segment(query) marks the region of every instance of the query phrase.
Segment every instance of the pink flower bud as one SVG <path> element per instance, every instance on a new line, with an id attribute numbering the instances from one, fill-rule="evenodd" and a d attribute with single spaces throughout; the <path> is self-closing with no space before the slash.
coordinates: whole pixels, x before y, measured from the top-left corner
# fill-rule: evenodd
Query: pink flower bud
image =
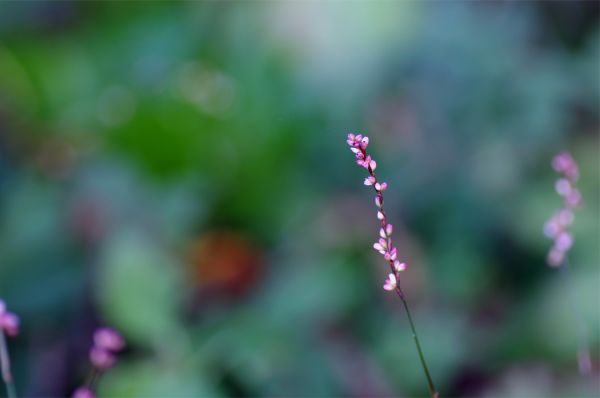
<path id="1" fill-rule="evenodd" d="M 571 207 L 576 207 L 580 205 L 582 201 L 582 198 L 580 192 L 576 189 L 572 189 L 567 195 L 565 199 L 566 199 L 567 204 Z"/>
<path id="2" fill-rule="evenodd" d="M 552 165 L 555 170 L 560 173 L 564 175 L 573 182 L 578 178 L 578 167 L 576 163 L 572 157 L 568 152 L 561 152 L 553 158 Z"/>
<path id="3" fill-rule="evenodd" d="M 395 260 L 394 263 L 394 268 L 397 272 L 401 272 L 404 271 L 407 267 L 406 263 L 403 263 L 397 260 Z"/>
<path id="4" fill-rule="evenodd" d="M 563 232 L 559 234 L 558 235 L 555 240 L 555 247 L 559 250 L 563 252 L 567 251 L 571 248 L 573 243 L 573 239 L 572 235 L 568 232 Z"/>
<path id="5" fill-rule="evenodd" d="M 375 198 L 375 203 L 377 207 L 381 207 L 382 205 L 382 197 L 378 195 Z"/>
<path id="6" fill-rule="evenodd" d="M 380 243 L 374 243 L 373 246 L 374 249 L 380 253 L 383 254 L 385 253 L 385 249 L 383 247 Z"/>
<path id="7" fill-rule="evenodd" d="M 110 352 L 105 349 L 95 346 L 91 348 L 89 356 L 90 357 L 90 361 L 94 367 L 100 370 L 107 370 L 111 368 L 115 364 L 116 360 L 115 356 Z"/>
<path id="8" fill-rule="evenodd" d="M 10 312 L 4 312 L 0 317 L 0 329 L 3 329 L 9 336 L 13 337 L 18 336 L 19 332 L 20 321 L 18 316 Z"/>
<path id="9" fill-rule="evenodd" d="M 373 185 L 376 181 L 376 179 L 372 176 L 368 176 L 370 177 L 365 178 L 364 183 L 364 185 L 368 186 Z"/>
<path id="10" fill-rule="evenodd" d="M 556 219 L 559 225 L 563 227 L 569 226 L 573 222 L 574 218 L 574 214 L 572 210 L 570 209 L 561 209 L 555 216 Z"/>
<path id="11" fill-rule="evenodd" d="M 125 342 L 123 338 L 116 330 L 109 328 L 100 328 L 95 331 L 93 339 L 95 346 L 108 351 L 117 352 L 123 349 L 125 345 Z"/>
<path id="12" fill-rule="evenodd" d="M 383 220 L 384 218 L 384 214 L 380 211 L 377 212 L 377 217 L 379 220 Z"/>
<path id="13" fill-rule="evenodd" d="M 354 145 L 355 139 L 355 135 L 351 133 L 349 133 L 347 137 L 347 142 L 350 146 Z"/>
<path id="14" fill-rule="evenodd" d="M 376 169 L 377 165 L 375 160 L 370 160 L 369 163 L 369 167 L 373 172 Z"/>
<path id="15" fill-rule="evenodd" d="M 358 153 L 362 153 L 359 148 L 353 147 L 350 148 L 350 149 L 353 153 L 358 154 Z"/>
<path id="16" fill-rule="evenodd" d="M 397 280 L 394 274 L 390 273 L 385 281 L 383 286 L 384 290 L 388 291 L 392 291 L 396 288 L 397 284 Z"/>
<path id="17" fill-rule="evenodd" d="M 397 258 L 397 250 L 394 246 L 390 251 L 390 260 L 396 260 Z"/>
<path id="18" fill-rule="evenodd" d="M 366 135 L 365 138 L 364 136 L 360 142 L 360 145 L 363 150 L 366 149 L 369 143 L 369 139 Z"/>
<path id="19" fill-rule="evenodd" d="M 0 315 L 4 314 L 6 311 L 6 305 L 4 301 L 0 299 Z"/>
<path id="20" fill-rule="evenodd" d="M 564 178 L 558 179 L 555 185 L 555 189 L 558 194 L 562 196 L 566 196 L 571 192 L 572 188 L 570 181 Z"/>
<path id="21" fill-rule="evenodd" d="M 96 396 L 94 392 L 90 389 L 86 387 L 80 387 L 73 393 L 72 398 L 96 398 Z"/>
<path id="22" fill-rule="evenodd" d="M 563 262 L 565 253 L 557 248 L 553 247 L 548 254 L 547 261 L 549 265 L 553 267 L 557 267 L 561 265 Z"/>
<path id="23" fill-rule="evenodd" d="M 387 236 L 391 236 L 393 231 L 393 228 L 392 224 L 387 224 L 386 227 L 386 234 Z"/>
<path id="24" fill-rule="evenodd" d="M 388 186 L 389 185 L 385 182 L 379 184 L 379 183 L 375 185 L 375 189 L 380 192 L 382 192 L 386 190 Z"/>
<path id="25" fill-rule="evenodd" d="M 554 239 L 560 230 L 560 227 L 555 218 L 553 217 L 544 224 L 544 234 L 548 237 Z"/>

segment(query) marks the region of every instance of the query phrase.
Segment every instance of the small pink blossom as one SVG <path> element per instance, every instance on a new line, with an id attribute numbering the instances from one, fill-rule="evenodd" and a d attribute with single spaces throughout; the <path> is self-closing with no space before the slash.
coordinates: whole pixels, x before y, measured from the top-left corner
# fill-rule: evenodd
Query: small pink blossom
<path id="1" fill-rule="evenodd" d="M 376 191 L 381 192 L 386 190 L 388 185 L 388 184 L 384 182 L 382 183 L 375 183 L 375 187 Z"/>
<path id="2" fill-rule="evenodd" d="M 401 272 L 407 269 L 407 264 L 399 261 L 397 260 L 395 260 L 394 263 L 394 268 L 396 271 L 397 272 Z"/>
<path id="3" fill-rule="evenodd" d="M 6 303 L 0 299 L 0 331 L 5 332 L 8 336 L 13 337 L 17 336 L 19 333 L 20 322 L 19 317 L 15 314 L 7 310 Z"/>
<path id="4" fill-rule="evenodd" d="M 572 189 L 567 195 L 565 199 L 567 204 L 571 207 L 577 207 L 581 205 L 582 199 L 580 192 L 576 189 Z"/>
<path id="5" fill-rule="evenodd" d="M 100 370 L 104 371 L 109 369 L 114 366 L 116 361 L 116 357 L 112 353 L 107 350 L 100 347 L 95 346 L 91 348 L 89 356 L 90 361 L 94 367 Z"/>
<path id="6" fill-rule="evenodd" d="M 563 207 L 550 218 L 544 225 L 544 234 L 555 241 L 548 254 L 547 259 L 548 264 L 555 267 L 559 266 L 563 263 L 568 252 L 572 247 L 574 240 L 573 235 L 569 232 L 569 228 L 574 219 L 574 209 L 581 205 L 582 199 L 580 192 L 576 189 L 574 185 L 578 177 L 578 167 L 574 160 L 568 152 L 561 152 L 553 158 L 552 166 L 562 176 L 555 182 L 555 190 L 563 199 Z"/>
<path id="7" fill-rule="evenodd" d="M 393 231 L 393 228 L 392 224 L 387 224 L 386 227 L 386 234 L 387 236 L 391 236 Z"/>
<path id="8" fill-rule="evenodd" d="M 568 232 L 562 232 L 556 237 L 555 242 L 555 247 L 559 250 L 565 252 L 569 250 L 572 246 L 573 242 L 573 238 L 571 234 Z"/>
<path id="9" fill-rule="evenodd" d="M 111 328 L 107 328 L 103 327 L 96 330 L 93 338 L 95 346 L 109 351 L 116 352 L 120 351 L 125 347 L 125 342 L 122 336 L 115 330 Z"/>
<path id="10" fill-rule="evenodd" d="M 555 170 L 559 173 L 564 174 L 568 178 L 574 182 L 578 177 L 578 167 L 576 163 L 572 157 L 568 152 L 561 152 L 553 158 L 552 165 Z"/>
<path id="11" fill-rule="evenodd" d="M 18 316 L 13 313 L 6 312 L 0 316 L 0 327 L 5 331 L 8 336 L 14 337 L 18 335 L 19 333 L 20 321 Z"/>
<path id="12" fill-rule="evenodd" d="M 392 273 L 390 273 L 384 283 L 383 288 L 387 291 L 393 291 L 397 286 L 397 281 L 396 276 Z"/>
<path id="13" fill-rule="evenodd" d="M 373 244 L 373 248 L 380 253 L 383 254 L 386 252 L 385 248 L 378 242 L 377 242 Z"/>
<path id="14" fill-rule="evenodd" d="M 369 138 L 365 136 L 365 138 L 364 136 L 360 142 L 360 147 L 365 151 L 369 143 Z"/>
<path id="15" fill-rule="evenodd" d="M 355 141 L 355 135 L 349 132 L 347 140 L 348 145 L 353 146 Z"/>
<path id="16" fill-rule="evenodd" d="M 556 248 L 552 248 L 548 254 L 547 261 L 550 266 L 556 267 L 560 266 L 563 262 L 566 253 Z"/>
<path id="17" fill-rule="evenodd" d="M 385 218 L 384 214 L 380 211 L 377 212 L 377 217 L 379 220 L 383 220 Z"/>
<path id="18" fill-rule="evenodd" d="M 560 195 L 565 197 L 571 193 L 572 187 L 571 183 L 568 179 L 564 178 L 558 179 L 555 185 L 556 192 Z"/>
<path id="19" fill-rule="evenodd" d="M 370 176 L 364 179 L 364 185 L 369 186 L 373 185 L 375 182 L 376 181 L 374 177 Z"/>
<path id="20" fill-rule="evenodd" d="M 86 387 L 79 387 L 78 389 L 73 392 L 72 398 L 96 398 L 96 395 L 90 388 Z"/>
<path id="21" fill-rule="evenodd" d="M 375 198 L 375 203 L 377 207 L 381 207 L 383 202 L 382 201 L 382 197 L 379 195 L 378 194 Z"/>

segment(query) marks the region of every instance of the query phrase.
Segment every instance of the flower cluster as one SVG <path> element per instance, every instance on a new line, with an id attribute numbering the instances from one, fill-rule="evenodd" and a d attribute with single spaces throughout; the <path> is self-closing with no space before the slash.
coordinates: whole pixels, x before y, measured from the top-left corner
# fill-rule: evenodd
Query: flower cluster
<path id="1" fill-rule="evenodd" d="M 375 204 L 377 208 L 377 218 L 380 222 L 381 226 L 379 233 L 380 237 L 378 241 L 373 244 L 373 248 L 380 253 L 389 264 L 391 272 L 385 282 L 383 288 L 388 291 L 393 291 L 397 289 L 399 277 L 399 273 L 406 269 L 406 264 L 398 260 L 397 256 L 397 248 L 393 246 L 391 237 L 393 230 L 393 225 L 388 223 L 386 214 L 384 208 L 384 198 L 383 193 L 388 187 L 387 182 L 380 182 L 377 178 L 374 172 L 377 166 L 376 161 L 369 155 L 366 152 L 369 142 L 369 138 L 360 134 L 356 135 L 348 133 L 347 142 L 351 150 L 355 154 L 357 164 L 366 169 L 369 174 L 364 181 L 364 185 L 369 186 L 373 186 L 376 194 L 375 199 Z"/>
<path id="2" fill-rule="evenodd" d="M 555 187 L 556 191 L 563 199 L 564 203 L 563 207 L 554 214 L 544 225 L 544 234 L 555 241 L 548 254 L 547 261 L 550 266 L 558 267 L 563 263 L 566 255 L 574 242 L 574 238 L 569 229 L 574 219 L 574 209 L 578 207 L 582 201 L 581 193 L 574 187 L 579 174 L 578 167 L 576 163 L 569 153 L 562 152 L 555 156 L 552 162 L 553 169 L 562 175 L 556 182 Z"/>
<path id="3" fill-rule="evenodd" d="M 5 333 L 9 336 L 14 337 L 18 335 L 19 331 L 20 321 L 18 316 L 13 313 L 7 311 L 6 305 L 4 301 L 0 300 L 0 331 Z"/>
<path id="4" fill-rule="evenodd" d="M 116 361 L 116 354 L 125 347 L 125 342 L 122 336 L 114 329 L 104 327 L 96 330 L 93 337 L 93 344 L 89 354 L 90 361 L 93 367 L 94 373 L 99 374 L 106 371 L 115 365 Z M 96 396 L 92 386 L 83 386 L 74 391 L 72 398 L 95 398 Z"/>

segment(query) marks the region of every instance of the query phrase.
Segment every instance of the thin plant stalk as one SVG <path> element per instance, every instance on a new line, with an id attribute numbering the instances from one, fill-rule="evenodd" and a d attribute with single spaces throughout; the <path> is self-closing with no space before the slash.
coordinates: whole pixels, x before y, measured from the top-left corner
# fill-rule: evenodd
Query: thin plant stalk
<path id="1" fill-rule="evenodd" d="M 8 398 L 17 398 L 16 390 L 14 382 L 11 371 L 10 359 L 4 331 L 0 328 L 0 363 L 2 378 L 5 384 Z"/>
<path id="2" fill-rule="evenodd" d="M 439 395 L 435 387 L 431 376 L 425 359 L 422 350 L 419 339 L 416 329 L 414 325 L 407 301 L 404 294 L 399 285 L 395 289 L 404 306 L 411 329 L 413 338 L 418 352 L 421 364 L 427 379 L 430 393 L 433 398 L 438 398 Z"/>
<path id="3" fill-rule="evenodd" d="M 576 305 L 576 302 L 573 283 L 568 256 L 565 256 L 562 266 L 560 267 L 561 271 L 560 273 L 568 291 L 568 296 L 567 300 L 571 308 L 571 311 L 574 315 L 577 326 L 578 351 L 577 356 L 579 371 L 581 375 L 588 376 L 592 374 L 592 366 L 588 341 L 584 320 L 580 307 Z"/>

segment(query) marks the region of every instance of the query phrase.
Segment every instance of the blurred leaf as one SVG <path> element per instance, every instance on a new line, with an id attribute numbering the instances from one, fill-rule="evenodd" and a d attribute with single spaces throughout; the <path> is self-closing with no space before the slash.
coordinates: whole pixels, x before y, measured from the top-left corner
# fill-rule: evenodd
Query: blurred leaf
<path id="1" fill-rule="evenodd" d="M 155 245 L 151 245 L 149 241 L 142 239 L 139 234 L 122 232 L 112 237 L 108 244 L 98 271 L 100 280 L 98 293 L 102 308 L 107 320 L 124 333 L 126 337 L 143 344 L 161 347 L 169 344 L 170 337 L 179 326 L 178 317 L 178 307 L 182 293 L 177 264 Z"/>

